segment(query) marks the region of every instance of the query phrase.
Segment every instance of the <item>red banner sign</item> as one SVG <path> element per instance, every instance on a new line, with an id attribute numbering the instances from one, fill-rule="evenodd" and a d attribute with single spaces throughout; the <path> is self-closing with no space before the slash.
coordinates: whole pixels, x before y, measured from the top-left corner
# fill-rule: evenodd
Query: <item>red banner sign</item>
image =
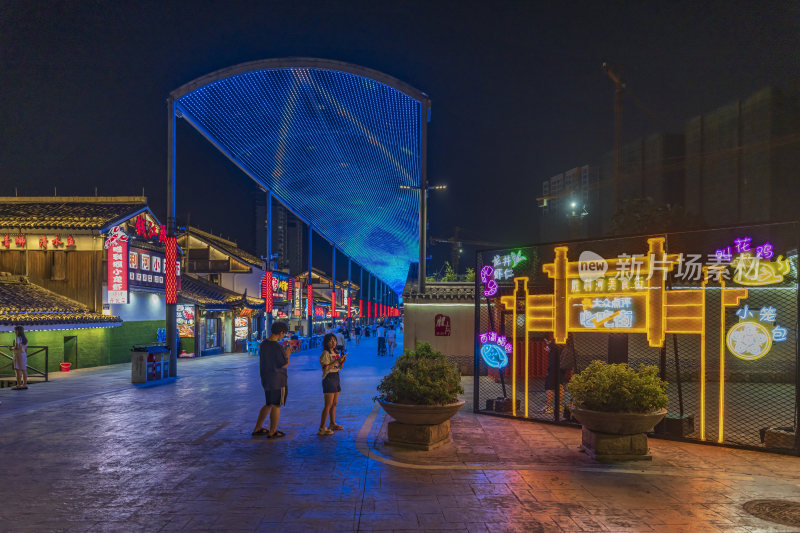
<path id="1" fill-rule="evenodd" d="M 128 250 L 127 242 L 128 236 L 117 226 L 112 229 L 106 240 L 105 247 L 108 250 L 107 255 L 107 272 L 108 304 L 128 304 Z"/>

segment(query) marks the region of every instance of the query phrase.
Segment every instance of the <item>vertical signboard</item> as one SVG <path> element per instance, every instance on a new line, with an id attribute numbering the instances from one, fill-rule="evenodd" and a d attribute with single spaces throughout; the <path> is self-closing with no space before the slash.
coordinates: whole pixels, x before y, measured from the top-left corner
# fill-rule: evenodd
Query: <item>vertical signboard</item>
<path id="1" fill-rule="evenodd" d="M 128 256 L 127 243 L 128 237 L 119 226 L 115 226 L 109 233 L 104 246 L 107 250 L 107 269 L 108 304 L 128 304 Z"/>

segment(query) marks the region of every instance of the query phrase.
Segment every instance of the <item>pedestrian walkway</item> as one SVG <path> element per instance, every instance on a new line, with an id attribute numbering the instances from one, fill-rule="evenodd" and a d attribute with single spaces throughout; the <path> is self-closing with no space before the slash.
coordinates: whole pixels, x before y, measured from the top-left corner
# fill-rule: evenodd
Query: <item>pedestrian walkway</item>
<path id="1" fill-rule="evenodd" d="M 743 502 L 764 497 L 800 501 L 800 462 L 798 458 L 652 439 L 653 464 L 597 465 L 576 449 L 581 437 L 576 429 L 473 414 L 467 407 L 453 419 L 453 444 L 431 452 L 409 452 L 384 445 L 385 415 L 372 400 L 379 379 L 389 371 L 394 359 L 376 356 L 377 340 L 363 337 L 360 347 L 352 347 L 343 372 L 337 420 L 346 430 L 324 438 L 316 434 L 323 399 L 317 349 L 293 355 L 289 371 L 289 395 L 279 426 L 288 436 L 276 440 L 250 436 L 263 396 L 255 357 L 243 353 L 179 361 L 179 378 L 163 385 L 144 387 L 129 384 L 130 365 L 73 371 L 22 392 L 0 389 L 0 444 L 3 478 L 0 488 L 0 531 L 420 531 L 800 531 L 749 516 L 742 508 Z"/>

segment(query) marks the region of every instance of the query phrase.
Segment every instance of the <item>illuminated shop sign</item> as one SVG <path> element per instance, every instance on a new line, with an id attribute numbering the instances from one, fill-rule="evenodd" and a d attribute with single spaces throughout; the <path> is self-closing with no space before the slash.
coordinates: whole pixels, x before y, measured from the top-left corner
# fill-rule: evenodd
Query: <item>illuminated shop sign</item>
<path id="1" fill-rule="evenodd" d="M 752 310 L 746 304 L 735 312 L 740 321 L 729 329 L 726 338 L 726 344 L 731 353 L 740 359 L 752 361 L 760 359 L 770 352 L 774 342 L 782 342 L 786 340 L 788 333 L 787 328 L 775 324 L 777 317 L 777 309 L 771 306 L 762 307 L 759 311 Z"/>
<path id="2" fill-rule="evenodd" d="M 105 246 L 107 253 L 107 298 L 109 304 L 128 304 L 128 265 L 127 260 L 128 242 L 128 236 L 119 226 L 115 226 L 109 233 L 106 239 Z"/>
<path id="3" fill-rule="evenodd" d="M 646 298 L 644 294 L 621 297 L 587 298 L 571 298 L 571 307 L 569 329 L 579 331 L 584 329 L 595 330 L 595 329 L 633 332 L 645 332 L 645 322 L 640 318 L 644 315 L 643 310 L 646 304 Z"/>
<path id="4" fill-rule="evenodd" d="M 285 274 L 278 272 L 272 272 L 272 293 L 273 300 L 285 301 L 289 300 L 289 277 Z"/>
<path id="5" fill-rule="evenodd" d="M 131 247 L 127 253 L 128 275 L 129 285 L 132 287 L 164 289 L 165 285 L 165 254 L 161 252 L 156 252 L 139 248 Z"/>
<path id="6" fill-rule="evenodd" d="M 666 254 L 664 247 L 665 238 L 647 239 L 647 254 L 635 255 L 622 254 L 615 259 L 601 259 L 608 264 L 603 266 L 595 256 L 596 268 L 581 268 L 581 261 L 569 261 L 567 246 L 555 247 L 553 262 L 542 265 L 542 269 L 553 282 L 553 292 L 549 294 L 529 294 L 528 277 L 514 277 L 514 292 L 499 299 L 502 307 L 511 314 L 511 323 L 519 326 L 511 328 L 512 413 L 516 415 L 516 382 L 518 358 L 528 367 L 531 354 L 529 333 L 552 333 L 557 344 L 565 344 L 570 333 L 644 333 L 650 347 L 663 347 L 666 334 L 696 334 L 700 336 L 700 438 L 705 441 L 706 353 L 720 353 L 720 373 L 719 442 L 723 440 L 725 341 L 732 353 L 755 359 L 764 355 L 775 338 L 786 338 L 785 328 L 767 326 L 750 318 L 746 306 L 740 309 L 750 324 L 734 326 L 725 338 L 712 337 L 719 346 L 706 346 L 707 331 L 719 332 L 726 329 L 724 308 L 737 306 L 747 297 L 749 289 L 741 287 L 728 287 L 722 272 L 728 265 L 701 265 L 702 280 L 694 287 L 667 288 L 667 273 L 681 274 L 684 254 Z M 528 371 L 524 375 L 524 417 L 529 414 Z M 706 309 L 709 304 L 709 283 L 714 287 L 714 313 L 707 316 Z M 770 308 L 763 308 L 765 319 L 772 316 Z M 518 347 L 525 351 L 516 354 Z"/>
<path id="7" fill-rule="evenodd" d="M 162 242 L 166 242 L 166 227 L 163 225 L 158 225 L 142 214 L 140 214 L 135 218 L 134 227 L 136 235 L 144 239 L 156 239 Z"/>
<path id="8" fill-rule="evenodd" d="M 176 310 L 177 318 L 177 323 L 180 337 L 194 337 L 195 317 L 195 304 L 177 304 Z"/>
<path id="9" fill-rule="evenodd" d="M 508 341 L 506 337 L 495 332 L 491 331 L 480 335 L 479 340 L 481 344 L 480 353 L 483 360 L 486 365 L 492 368 L 499 369 L 506 367 L 509 361 L 508 354 L 513 353 L 513 347 Z"/>
<path id="10" fill-rule="evenodd" d="M 748 253 L 759 259 L 771 259 L 774 255 L 774 248 L 772 244 L 767 241 L 760 245 L 753 246 L 751 237 L 746 236 L 734 239 L 733 244 L 723 248 L 715 250 L 715 258 L 720 262 L 731 262 L 735 254 Z"/>
<path id="11" fill-rule="evenodd" d="M 295 285 L 293 293 L 293 313 L 295 317 L 299 317 L 303 316 L 302 300 L 303 288 L 301 280 L 295 280 Z"/>
<path id="12" fill-rule="evenodd" d="M 502 280 L 507 280 L 514 277 L 514 269 L 527 260 L 521 251 L 513 251 L 506 255 L 495 255 L 492 260 L 492 267 L 494 268 L 493 279 Z"/>
<path id="13" fill-rule="evenodd" d="M 79 249 L 76 239 L 73 235 L 50 234 L 50 235 L 0 234 L 0 250 L 24 250 L 28 249 L 35 250 L 72 250 Z M 91 244 L 88 240 L 80 248 L 91 249 Z"/>
<path id="14" fill-rule="evenodd" d="M 775 261 L 770 262 L 757 256 L 753 256 L 748 253 L 743 253 L 731 261 L 731 265 L 734 269 L 733 280 L 736 284 L 752 286 L 762 286 L 775 284 L 783 282 L 785 275 L 789 273 L 790 269 L 790 263 L 789 259 L 778 256 Z"/>

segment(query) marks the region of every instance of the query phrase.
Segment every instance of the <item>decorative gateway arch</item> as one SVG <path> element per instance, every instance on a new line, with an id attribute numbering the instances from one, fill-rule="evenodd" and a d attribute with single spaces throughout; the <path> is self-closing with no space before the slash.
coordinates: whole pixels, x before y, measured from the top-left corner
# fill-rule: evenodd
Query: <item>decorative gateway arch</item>
<path id="1" fill-rule="evenodd" d="M 283 58 L 244 63 L 202 76 L 171 92 L 168 99 L 168 170 L 167 209 L 168 253 L 177 258 L 175 241 L 176 119 L 186 120 L 240 169 L 297 216 L 331 244 L 380 280 L 388 293 L 399 295 L 405 283 L 410 263 L 418 258 L 424 264 L 423 246 L 419 246 L 425 207 L 427 126 L 430 116 L 430 100 L 425 93 L 384 73 L 348 63 L 310 58 Z M 167 329 L 175 328 L 176 272 L 167 274 Z M 174 346 L 171 353 L 172 371 L 176 371 L 177 354 Z"/>

